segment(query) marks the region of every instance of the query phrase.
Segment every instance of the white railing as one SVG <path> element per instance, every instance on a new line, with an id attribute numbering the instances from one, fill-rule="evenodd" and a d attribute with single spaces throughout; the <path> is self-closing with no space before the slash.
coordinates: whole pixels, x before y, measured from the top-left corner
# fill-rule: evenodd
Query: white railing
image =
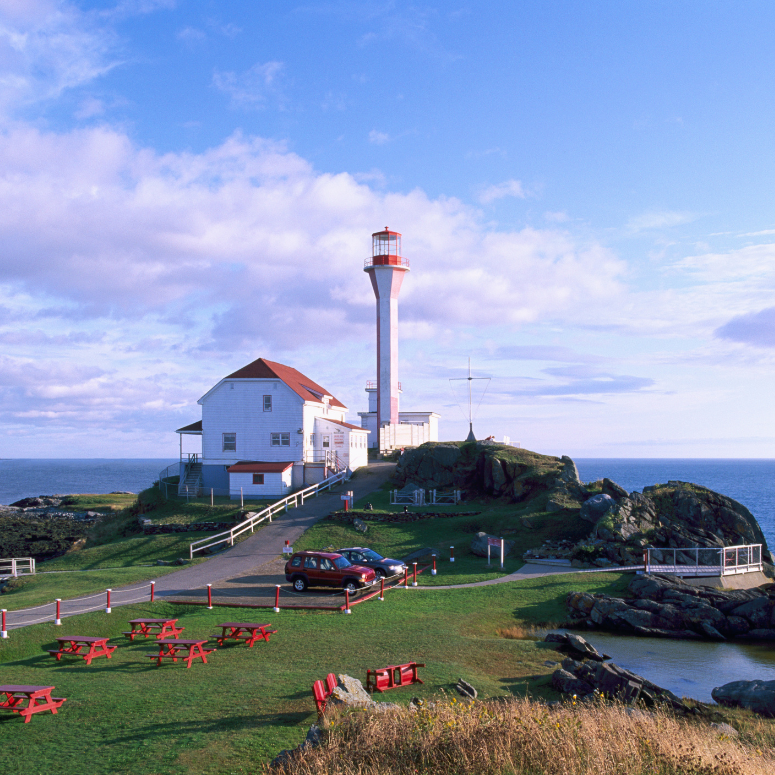
<path id="1" fill-rule="evenodd" d="M 390 505 L 406 505 L 421 506 L 425 505 L 425 491 L 419 488 L 409 493 L 402 493 L 396 490 L 392 490 L 390 493 Z"/>
<path id="2" fill-rule="evenodd" d="M 233 546 L 235 538 L 248 531 L 253 532 L 256 525 L 267 520 L 271 523 L 273 515 L 281 511 L 287 512 L 290 507 L 297 507 L 303 505 L 306 498 L 317 495 L 322 491 L 330 488 L 336 484 L 343 482 L 347 479 L 347 470 L 345 469 L 318 483 L 290 495 L 276 502 L 259 512 L 250 514 L 247 519 L 227 531 L 201 539 L 190 544 L 190 558 L 193 559 L 195 553 L 223 543 Z"/>
<path id="3" fill-rule="evenodd" d="M 646 549 L 645 568 L 646 573 L 669 573 L 681 576 L 717 576 L 734 575 L 763 570 L 762 555 L 762 544 L 716 548 L 695 547 L 687 548 L 650 548 Z M 678 554 L 683 554 L 684 562 L 678 563 Z"/>
<path id="4" fill-rule="evenodd" d="M 35 574 L 36 570 L 35 565 L 35 558 L 18 558 L 0 559 L 0 577 L 9 576 L 17 577 L 22 574 Z"/>
<path id="5" fill-rule="evenodd" d="M 444 491 L 434 489 L 430 491 L 430 504 L 456 504 L 461 501 L 461 491 L 458 490 Z"/>

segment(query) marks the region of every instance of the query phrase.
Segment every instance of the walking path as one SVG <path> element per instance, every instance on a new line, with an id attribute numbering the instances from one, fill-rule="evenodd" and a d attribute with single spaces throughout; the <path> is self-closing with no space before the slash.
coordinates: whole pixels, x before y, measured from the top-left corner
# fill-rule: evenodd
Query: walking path
<path id="1" fill-rule="evenodd" d="M 276 577 L 278 564 L 282 567 L 282 550 L 286 540 L 292 543 L 315 523 L 330 513 L 341 508 L 341 494 L 344 489 L 353 491 L 356 500 L 380 488 L 389 478 L 395 467 L 394 463 L 374 462 L 364 470 L 360 470 L 345 485 L 306 501 L 304 505 L 275 516 L 271 524 L 266 524 L 245 540 L 206 561 L 160 577 L 155 584 L 155 598 L 188 597 L 201 598 L 206 596 L 206 585 L 240 585 L 244 595 L 246 581 L 259 577 L 272 579 Z M 8 612 L 6 616 L 8 630 L 40 622 L 53 620 L 55 613 L 55 602 L 40 606 Z M 105 592 L 62 601 L 61 619 L 83 612 L 104 609 L 106 599 Z M 111 608 L 149 599 L 150 585 L 146 583 L 115 589 L 111 593 Z"/>

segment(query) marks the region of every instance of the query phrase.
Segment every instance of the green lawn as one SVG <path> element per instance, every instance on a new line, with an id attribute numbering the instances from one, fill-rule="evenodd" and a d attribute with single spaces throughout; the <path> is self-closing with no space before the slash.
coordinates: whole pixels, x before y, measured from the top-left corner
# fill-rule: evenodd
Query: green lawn
<path id="1" fill-rule="evenodd" d="M 534 511 L 519 504 L 505 504 L 499 500 L 483 498 L 466 501 L 456 506 L 409 507 L 410 512 L 437 512 L 454 515 L 400 524 L 368 521 L 369 528 L 366 534 L 356 531 L 352 524 L 329 520 L 320 521 L 294 543 L 294 550 L 321 548 L 343 548 L 347 546 L 368 546 L 387 556 L 399 559 L 421 547 L 430 547 L 439 551 L 438 574 L 434 577 L 427 570 L 418 581 L 424 585 L 462 584 L 491 579 L 513 572 L 523 565 L 522 554 L 529 548 L 540 546 L 544 540 L 565 537 L 579 539 L 589 534 L 590 524 L 573 515 L 562 512 L 551 513 Z M 480 530 L 515 541 L 514 551 L 505 559 L 503 571 L 499 566 L 499 558 L 494 548 L 490 568 L 486 559 L 473 555 L 469 548 L 475 534 Z M 402 511 L 403 507 L 389 505 L 389 486 L 355 502 L 355 510 L 361 509 L 368 501 L 374 508 L 374 515 Z M 480 512 L 474 516 L 455 516 L 462 512 Z M 450 562 L 450 546 L 454 546 L 455 563 Z"/>
<path id="2" fill-rule="evenodd" d="M 186 629 L 183 637 L 208 637 L 216 623 L 234 619 L 234 610 L 173 606 L 164 602 L 116 608 L 110 616 L 99 612 L 66 620 L 61 628 L 47 623 L 11 632 L 8 640 L 0 642 L 0 683 L 56 685 L 55 695 L 69 698 L 57 716 L 39 713 L 27 725 L 5 713 L 0 728 L 0 766 L 5 772 L 25 771 L 69 775 L 74 772 L 153 774 L 255 772 L 282 748 L 297 746 L 316 717 L 309 687 L 328 672 L 346 672 L 365 681 L 365 669 L 410 660 L 425 662 L 424 685 L 391 692 L 385 699 L 404 703 L 414 696 L 431 697 L 463 677 L 477 687 L 481 696 L 497 697 L 515 693 L 547 693 L 545 658 L 554 656 L 546 644 L 499 638 L 495 630 L 521 621 L 543 622 L 564 617 L 564 597 L 571 588 L 620 594 L 630 578 L 612 574 L 584 574 L 464 590 L 397 590 L 389 592 L 384 603 L 373 600 L 354 607 L 352 615 L 283 610 L 280 614 L 251 612 L 249 619 L 273 622 L 280 634 L 250 650 L 241 645 L 218 650 L 207 664 L 154 666 L 143 655 L 155 650 L 151 641 L 131 642 L 119 638 L 128 619 L 139 616 L 178 616 Z M 52 638 L 66 630 L 68 634 L 104 635 L 115 639 L 119 647 L 110 661 L 100 657 L 90 667 L 71 657 L 59 664 L 41 650 L 55 646 Z"/>

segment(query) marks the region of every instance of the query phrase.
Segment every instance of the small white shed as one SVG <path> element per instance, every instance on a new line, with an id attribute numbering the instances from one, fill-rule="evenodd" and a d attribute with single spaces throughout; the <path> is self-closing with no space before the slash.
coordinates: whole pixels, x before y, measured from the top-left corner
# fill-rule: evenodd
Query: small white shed
<path id="1" fill-rule="evenodd" d="M 268 499 L 285 496 L 291 492 L 293 462 L 277 462 L 241 461 L 228 468 L 230 499 L 234 500 L 242 498 L 249 499 Z"/>

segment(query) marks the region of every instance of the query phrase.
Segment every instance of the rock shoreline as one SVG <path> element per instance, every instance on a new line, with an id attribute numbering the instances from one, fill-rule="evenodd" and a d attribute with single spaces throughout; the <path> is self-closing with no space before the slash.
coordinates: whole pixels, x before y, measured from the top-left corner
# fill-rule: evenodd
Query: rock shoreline
<path id="1" fill-rule="evenodd" d="M 562 625 L 569 628 L 603 629 L 617 633 L 656 637 L 715 640 L 742 639 L 762 641 L 775 640 L 775 583 L 747 590 L 731 590 L 692 586 L 674 576 L 655 574 L 646 574 L 634 578 L 627 588 L 632 597 L 627 599 L 575 591 L 569 592 L 566 602 L 570 617 Z"/>

